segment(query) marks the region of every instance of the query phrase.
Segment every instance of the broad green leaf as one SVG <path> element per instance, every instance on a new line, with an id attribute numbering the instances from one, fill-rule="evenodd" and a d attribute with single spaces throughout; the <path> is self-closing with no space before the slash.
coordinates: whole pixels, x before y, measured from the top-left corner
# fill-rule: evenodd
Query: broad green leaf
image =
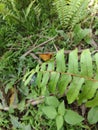
<path id="1" fill-rule="evenodd" d="M 39 71 L 37 75 L 36 82 L 36 83 L 38 87 L 39 88 L 40 88 L 40 84 L 42 79 L 43 72 Z"/>
<path id="2" fill-rule="evenodd" d="M 84 102 L 89 99 L 93 98 L 95 94 L 98 87 L 98 82 L 90 81 L 91 80 L 87 80 L 86 79 L 85 84 L 82 88 L 81 94 L 79 96 L 79 103 L 80 105 L 83 101 Z"/>
<path id="3" fill-rule="evenodd" d="M 46 97 L 45 102 L 47 105 L 55 107 L 55 108 L 58 107 L 59 103 L 58 99 L 57 98 L 53 96 L 48 96 L 50 97 Z"/>
<path id="4" fill-rule="evenodd" d="M 94 98 L 94 99 L 91 100 L 86 103 L 86 107 L 93 107 L 98 106 L 98 92 L 97 92 Z"/>
<path id="5" fill-rule="evenodd" d="M 46 107 L 42 107 L 42 110 L 45 115 L 50 119 L 55 119 L 57 115 L 56 109 L 52 106 L 44 106 Z"/>
<path id="6" fill-rule="evenodd" d="M 56 72 L 51 72 L 49 84 L 48 83 L 49 91 L 55 93 L 56 93 L 57 82 L 58 82 L 60 74 Z"/>
<path id="7" fill-rule="evenodd" d="M 77 74 L 78 72 L 78 60 L 77 49 L 75 50 L 71 52 L 70 51 L 69 57 L 68 68 L 68 72 L 73 74 Z"/>
<path id="8" fill-rule="evenodd" d="M 41 90 L 42 95 L 44 95 L 46 91 L 47 87 L 46 88 L 47 81 L 48 83 L 50 73 L 49 72 L 45 72 L 43 75 L 42 80 L 40 84 Z"/>
<path id="9" fill-rule="evenodd" d="M 64 53 L 64 49 L 63 49 L 59 51 L 58 52 L 56 56 L 56 64 L 57 68 L 56 69 L 57 72 L 65 72 L 66 68 L 65 63 Z"/>
<path id="10" fill-rule="evenodd" d="M 58 113 L 62 116 L 64 116 L 65 110 L 65 106 L 64 101 L 60 103 L 58 107 Z"/>
<path id="11" fill-rule="evenodd" d="M 67 110 L 67 112 L 65 114 L 64 118 L 67 123 L 73 125 L 77 125 L 81 123 L 84 119 L 84 118 L 77 113 L 71 110 Z"/>
<path id="12" fill-rule="evenodd" d="M 66 88 L 70 82 L 71 80 L 71 76 L 69 75 L 61 74 L 61 76 L 59 80 L 57 85 L 60 96 L 62 96 L 65 92 Z"/>
<path id="13" fill-rule="evenodd" d="M 78 98 L 79 90 L 80 92 L 83 82 L 84 84 L 84 79 L 83 78 L 75 77 L 74 77 L 71 84 L 70 84 L 67 94 L 67 99 L 69 104 L 70 104 Z"/>
<path id="14" fill-rule="evenodd" d="M 94 124 L 98 122 L 98 106 L 91 108 L 89 112 L 88 113 L 88 117 L 87 118 L 90 124 Z"/>
<path id="15" fill-rule="evenodd" d="M 41 69 L 39 69 L 43 72 L 46 71 L 46 65 L 48 64 L 44 63 L 41 65 Z"/>
<path id="16" fill-rule="evenodd" d="M 54 61 L 52 61 L 48 63 L 47 71 L 53 71 L 54 69 Z"/>
<path id="17" fill-rule="evenodd" d="M 81 75 L 89 78 L 93 76 L 93 72 L 92 61 L 91 54 L 89 50 L 87 49 L 88 50 L 84 50 L 81 55 L 80 63 L 81 67 Z"/>
<path id="18" fill-rule="evenodd" d="M 39 64 L 36 66 L 36 70 L 34 71 L 39 72 L 40 68 L 40 65 Z"/>
<path id="19" fill-rule="evenodd" d="M 57 130 L 61 130 L 62 127 L 64 122 L 63 116 L 59 115 L 57 115 L 56 120 L 56 122 Z"/>
<path id="20" fill-rule="evenodd" d="M 92 84 L 93 85 L 89 88 L 87 96 L 87 99 L 90 99 L 94 97 L 97 89 L 98 89 L 98 82 L 94 82 L 93 80 Z"/>
<path id="21" fill-rule="evenodd" d="M 42 80 L 40 84 L 41 92 L 42 95 L 46 95 L 45 94 L 47 90 L 47 86 L 46 86 L 50 77 L 50 72 L 47 72 L 53 70 L 54 68 L 54 62 L 51 62 L 45 65 L 47 65 L 47 71 L 43 73 L 43 76 L 41 80 Z"/>

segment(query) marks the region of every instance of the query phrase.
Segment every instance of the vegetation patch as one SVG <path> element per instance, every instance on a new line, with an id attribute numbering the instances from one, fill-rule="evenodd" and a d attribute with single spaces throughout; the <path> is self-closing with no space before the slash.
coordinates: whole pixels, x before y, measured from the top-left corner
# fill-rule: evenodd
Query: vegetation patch
<path id="1" fill-rule="evenodd" d="M 98 86 L 98 27 L 98 0 L 53 0 L 55 1 L 49 0 L 0 0 L 0 129 L 3 130 L 52 130 L 97 130 L 98 128 Z"/>

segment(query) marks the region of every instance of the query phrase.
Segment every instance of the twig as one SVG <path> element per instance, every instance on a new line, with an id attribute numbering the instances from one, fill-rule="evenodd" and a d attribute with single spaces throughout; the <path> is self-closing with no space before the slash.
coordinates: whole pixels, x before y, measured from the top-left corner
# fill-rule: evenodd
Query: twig
<path id="1" fill-rule="evenodd" d="M 19 107 L 15 105 L 10 107 L 2 107 L 4 106 L 0 107 L 0 110 L 7 111 L 9 111 L 11 107 L 14 109 L 17 109 Z"/>
<path id="2" fill-rule="evenodd" d="M 67 54 L 68 54 L 74 50 L 65 50 L 64 53 Z M 54 54 L 58 52 L 53 51 L 55 52 L 45 52 L 43 53 L 50 54 Z M 78 50 L 78 53 L 82 53 L 85 49 L 81 49 L 83 50 Z M 43 54 L 40 52 L 36 52 L 36 54 Z"/>
<path id="3" fill-rule="evenodd" d="M 30 53 L 35 49 L 46 44 L 51 41 L 55 39 L 57 36 L 53 37 L 42 43 L 29 50 L 20 57 L 25 57 L 26 56 Z"/>
<path id="4" fill-rule="evenodd" d="M 96 49 L 98 46 L 96 42 L 95 42 L 93 38 L 91 41 L 92 48 L 93 47 Z"/>
<path id="5" fill-rule="evenodd" d="M 65 50 L 64 53 L 67 54 L 68 54 L 74 50 Z M 85 49 L 80 49 L 82 50 L 78 50 L 78 53 L 82 53 Z"/>
<path id="6" fill-rule="evenodd" d="M 32 99 L 27 101 L 27 104 L 32 104 L 34 106 L 44 102 L 44 98 L 46 97 L 43 96 L 41 97 L 40 97 L 37 99 L 36 100 Z"/>
<path id="7" fill-rule="evenodd" d="M 57 53 L 58 51 L 58 49 L 55 44 L 53 44 L 56 51 Z"/>
<path id="8" fill-rule="evenodd" d="M 30 105 L 30 104 L 34 106 L 40 104 L 44 102 L 45 96 L 40 96 L 42 97 L 39 97 L 36 99 L 27 100 L 25 107 L 29 107 L 27 106 Z M 0 106 L 0 110 L 9 111 L 9 110 L 12 106 L 13 109 L 18 109 L 18 103 L 17 105 L 7 106 L 3 107 L 5 106 Z"/>
<path id="9" fill-rule="evenodd" d="M 34 53 L 30 53 L 31 56 L 35 59 L 37 59 L 39 64 L 43 63 L 42 62 L 39 57 L 37 57 Z"/>

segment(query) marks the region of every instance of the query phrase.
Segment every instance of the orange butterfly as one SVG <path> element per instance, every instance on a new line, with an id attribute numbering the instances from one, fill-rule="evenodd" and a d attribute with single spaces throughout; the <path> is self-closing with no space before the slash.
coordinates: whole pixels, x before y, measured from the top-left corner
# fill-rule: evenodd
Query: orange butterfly
<path id="1" fill-rule="evenodd" d="M 46 54 L 39 54 L 39 57 L 44 61 L 46 61 L 52 58 L 53 54 L 49 53 L 44 53 Z"/>

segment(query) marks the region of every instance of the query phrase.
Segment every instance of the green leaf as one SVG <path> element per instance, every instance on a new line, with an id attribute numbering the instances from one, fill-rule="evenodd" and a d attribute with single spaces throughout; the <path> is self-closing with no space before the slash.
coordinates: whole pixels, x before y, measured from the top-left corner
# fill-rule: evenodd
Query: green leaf
<path id="1" fill-rule="evenodd" d="M 72 76 L 68 75 L 62 74 L 59 80 L 57 85 L 59 93 L 61 96 L 65 93 L 66 88 L 70 82 L 72 78 L 70 77 Z"/>
<path id="2" fill-rule="evenodd" d="M 86 79 L 85 84 L 82 88 L 82 90 L 79 96 L 79 103 L 80 105 L 83 101 L 84 102 L 89 99 L 93 98 L 98 87 L 98 82 L 94 82 L 89 80 L 87 80 Z"/>
<path id="3" fill-rule="evenodd" d="M 98 106 L 91 108 L 89 112 L 88 111 L 88 115 L 87 118 L 90 124 L 94 124 L 98 122 Z"/>
<path id="4" fill-rule="evenodd" d="M 57 66 L 56 71 L 59 72 L 65 72 L 66 68 L 65 63 L 64 53 L 64 49 L 63 49 L 59 51 L 58 52 L 56 56 L 56 64 Z"/>
<path id="5" fill-rule="evenodd" d="M 42 107 L 42 110 L 45 115 L 50 119 L 55 119 L 57 115 L 56 109 L 52 106 L 44 106 L 46 107 Z"/>
<path id="6" fill-rule="evenodd" d="M 41 65 L 41 70 L 43 73 L 46 69 L 46 65 L 48 64 L 44 63 Z"/>
<path id="7" fill-rule="evenodd" d="M 93 76 L 93 72 L 92 61 L 91 54 L 89 50 L 87 50 L 89 49 L 85 50 L 82 52 L 80 61 L 81 67 L 81 75 L 89 78 Z"/>
<path id="8" fill-rule="evenodd" d="M 33 70 L 29 72 L 24 76 L 23 80 L 24 82 L 25 87 L 26 86 L 27 86 L 28 83 L 30 83 L 30 79 L 31 80 L 33 75 L 35 74 L 35 70 Z"/>
<path id="9" fill-rule="evenodd" d="M 67 94 L 67 99 L 69 104 L 70 104 L 75 101 L 78 97 L 79 92 L 81 89 L 83 82 L 84 84 L 84 79 L 82 78 L 74 77 L 70 86 L 69 87 Z"/>
<path id="10" fill-rule="evenodd" d="M 58 113 L 62 116 L 64 116 L 65 112 L 65 106 L 64 101 L 60 103 L 58 107 Z"/>
<path id="11" fill-rule="evenodd" d="M 56 108 L 57 106 L 58 108 L 59 102 L 57 98 L 53 96 L 48 96 L 50 97 L 46 97 L 45 102 L 46 104 L 52 106 Z"/>
<path id="12" fill-rule="evenodd" d="M 47 85 L 50 78 L 51 73 L 47 71 L 49 71 L 55 70 L 54 69 L 54 61 L 51 62 L 45 65 L 47 65 L 47 70 L 46 72 L 43 72 L 43 76 L 41 80 L 40 86 L 41 90 L 41 94 L 44 95 L 46 94 L 48 89 L 47 90 Z"/>
<path id="13" fill-rule="evenodd" d="M 77 74 L 78 72 L 78 60 L 77 49 L 75 50 L 71 52 L 70 52 L 69 56 L 68 69 L 69 74 L 70 73 Z"/>
<path id="14" fill-rule="evenodd" d="M 86 107 L 93 107 L 98 106 L 98 92 L 97 92 L 94 98 L 94 99 L 91 100 L 86 103 Z"/>
<path id="15" fill-rule="evenodd" d="M 84 39 L 84 40 L 88 40 L 86 39 L 88 35 L 89 36 L 90 33 L 90 29 L 87 29 L 87 28 L 83 29 L 81 28 L 80 24 L 76 25 L 74 29 L 74 43 L 77 44 L 82 40 Z M 86 37 L 86 38 L 85 38 Z M 90 37 L 89 38 L 90 38 Z"/>
<path id="16" fill-rule="evenodd" d="M 84 118 L 77 113 L 71 110 L 67 110 L 64 117 L 65 121 L 69 124 L 73 125 L 77 125 L 81 123 L 84 119 Z"/>
<path id="17" fill-rule="evenodd" d="M 43 63 L 39 72 L 38 71 L 36 82 L 39 88 L 41 88 L 41 83 L 43 74 L 46 69 L 46 63 Z"/>
<path id="18" fill-rule="evenodd" d="M 39 72 L 40 68 L 40 67 L 39 63 L 36 67 L 35 71 L 38 72 Z"/>
<path id="19" fill-rule="evenodd" d="M 49 91 L 53 93 L 56 93 L 57 82 L 58 82 L 60 74 L 56 72 L 51 72 L 50 79 L 48 86 L 49 87 Z"/>
<path id="20" fill-rule="evenodd" d="M 36 82 L 37 85 L 40 89 L 40 85 L 42 78 L 42 76 L 43 74 L 40 70 L 37 75 Z"/>
<path id="21" fill-rule="evenodd" d="M 91 82 L 89 80 L 89 84 L 91 85 L 85 85 L 88 86 L 85 91 L 88 93 L 86 93 L 87 97 L 86 95 L 87 99 L 90 99 L 94 97 L 97 89 L 98 89 L 98 82 L 93 82 L 95 81 Z M 89 91 L 87 91 L 87 90 L 88 90 Z"/>
<path id="22" fill-rule="evenodd" d="M 62 126 L 63 126 L 63 122 L 64 122 L 63 116 L 59 115 L 57 115 L 56 120 L 56 122 L 57 130 L 61 130 Z"/>
<path id="23" fill-rule="evenodd" d="M 47 81 L 48 83 L 50 73 L 48 72 L 46 72 L 43 74 L 42 81 L 40 84 L 41 90 L 42 95 L 45 95 L 47 87 L 46 88 Z"/>
<path id="24" fill-rule="evenodd" d="M 54 70 L 54 61 L 49 61 L 47 69 L 47 71 L 51 71 Z"/>

